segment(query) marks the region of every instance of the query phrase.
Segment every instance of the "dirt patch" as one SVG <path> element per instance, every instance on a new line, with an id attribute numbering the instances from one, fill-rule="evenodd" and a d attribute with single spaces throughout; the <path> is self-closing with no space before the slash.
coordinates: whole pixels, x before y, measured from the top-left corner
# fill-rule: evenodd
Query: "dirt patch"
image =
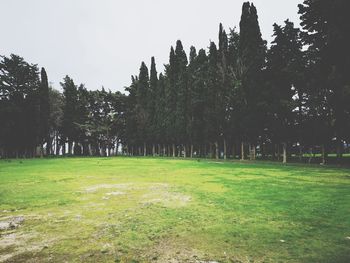
<path id="1" fill-rule="evenodd" d="M 114 196 L 123 195 L 126 193 L 124 192 L 118 191 L 115 191 L 111 192 L 105 194 L 108 196 Z"/>
<path id="2" fill-rule="evenodd" d="M 106 192 L 101 198 L 104 200 L 108 200 L 115 196 L 126 195 L 133 195 L 135 191 L 141 192 L 141 196 L 139 196 L 139 203 L 145 206 L 155 204 L 161 204 L 167 207 L 181 207 L 187 205 L 191 201 L 191 197 L 177 192 L 174 192 L 168 184 L 164 183 L 150 183 L 142 185 L 136 185 L 131 183 L 129 184 L 102 184 L 91 186 L 85 189 L 85 193 L 95 193 L 99 191 Z M 103 191 L 104 190 L 114 190 L 109 192 Z"/>
<path id="3" fill-rule="evenodd" d="M 18 228 L 24 221 L 24 217 L 22 216 L 16 216 L 12 217 L 8 217 L 2 218 L 0 220 L 0 231 L 8 230 Z"/>
<path id="4" fill-rule="evenodd" d="M 191 263 L 218 263 L 217 261 L 211 260 L 205 260 L 206 256 L 204 252 L 189 247 L 182 243 L 176 242 L 169 240 L 162 240 L 152 249 L 147 253 L 146 252 L 147 257 L 152 259 L 152 262 L 161 263 L 180 263 L 184 262 Z"/>
<path id="5" fill-rule="evenodd" d="M 126 183 L 124 184 L 102 184 L 90 186 L 86 188 L 85 187 L 85 192 L 88 193 L 94 193 L 102 189 L 112 189 L 121 190 L 119 191 L 114 191 L 117 192 L 122 192 L 136 190 L 141 190 L 145 189 L 153 191 L 161 190 L 162 189 L 167 188 L 170 186 L 168 184 L 160 183 L 152 183 L 144 185 L 137 185 L 130 183 Z"/>
<path id="6" fill-rule="evenodd" d="M 36 233 L 18 233 L 14 232 L 4 235 L 3 234 L 0 238 L 0 250 L 5 251 L 5 253 L 0 254 L 0 262 L 3 262 L 13 257 L 25 252 L 34 252 L 42 250 L 45 247 L 39 243 L 33 243 L 30 241 L 38 236 L 38 234 Z"/>
<path id="7" fill-rule="evenodd" d="M 96 185 L 88 187 L 84 190 L 88 193 L 94 193 L 101 189 L 128 189 L 128 190 L 132 189 L 133 185 L 131 184 L 98 184 L 100 185 Z"/>
<path id="8" fill-rule="evenodd" d="M 145 205 L 158 204 L 156 203 L 161 204 L 168 207 L 180 207 L 185 206 L 191 201 L 191 197 L 190 196 L 179 193 L 167 191 L 162 191 L 160 192 L 156 192 L 148 193 L 142 196 L 142 200 L 141 203 Z"/>

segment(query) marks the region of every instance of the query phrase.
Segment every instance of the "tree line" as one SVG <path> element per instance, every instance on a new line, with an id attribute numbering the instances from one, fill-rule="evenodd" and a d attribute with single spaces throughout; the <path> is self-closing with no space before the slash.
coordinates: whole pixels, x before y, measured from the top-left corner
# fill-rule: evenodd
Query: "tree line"
<path id="1" fill-rule="evenodd" d="M 339 160 L 347 149 L 350 138 L 350 81 L 348 72 L 350 60 L 347 16 L 348 4 L 346 0 L 332 1 L 305 0 L 299 7 L 302 29 L 298 28 L 288 19 L 281 25 L 273 24 L 273 40 L 269 45 L 263 40 L 260 30 L 257 11 L 254 5 L 248 2 L 243 4 L 239 31 L 234 28 L 226 31 L 220 23 L 218 42 L 210 42 L 208 50 L 191 47 L 188 57 L 180 40 L 170 49 L 169 60 L 163 73 L 157 73 L 155 57 L 151 58 L 150 70 L 142 61 L 139 73 L 132 77 L 131 85 L 125 89 L 126 95 L 119 92 L 89 91 L 82 84 L 77 87 L 67 75 L 61 83 L 63 94 L 49 87 L 45 70 L 38 71 L 37 66 L 29 64 L 18 56 L 2 57 L 0 64 L 0 120 L 2 124 L 0 132 L 0 147 L 2 156 L 31 156 L 39 154 L 112 155 L 121 150 L 123 154 L 183 157 L 238 158 L 243 159 L 270 158 L 286 162 L 290 158 L 304 159 L 305 154 L 321 154 L 321 162 L 326 164 L 329 153 L 336 153 Z"/>
<path id="2" fill-rule="evenodd" d="M 9 58 L 4 56 L 0 62 L 0 121 L 1 125 L 0 134 L 0 156 L 4 158 L 33 157 L 47 155 L 91 155 L 102 156 L 111 155 L 116 152 L 124 131 L 124 123 L 123 114 L 126 96 L 118 92 L 113 93 L 104 90 L 88 91 L 83 84 L 76 85 L 70 77 L 66 76 L 61 83 L 62 93 L 49 86 L 47 75 L 43 67 L 39 73 L 37 65 L 25 62 L 23 58 L 12 54 Z"/>

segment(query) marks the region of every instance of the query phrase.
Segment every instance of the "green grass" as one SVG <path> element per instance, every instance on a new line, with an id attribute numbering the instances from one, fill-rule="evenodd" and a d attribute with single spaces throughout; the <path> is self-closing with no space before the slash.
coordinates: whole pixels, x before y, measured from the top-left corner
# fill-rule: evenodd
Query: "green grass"
<path id="1" fill-rule="evenodd" d="M 288 166 L 264 163 L 225 163 L 206 160 L 190 160 L 117 157 L 119 158 L 67 158 L 0 161 L 0 222 L 10 221 L 16 216 L 22 216 L 25 220 L 18 228 L 0 231 L 0 261 L 19 262 L 204 262 L 210 261 L 227 262 L 350 262 L 350 173 L 349 169 L 294 165 Z"/>

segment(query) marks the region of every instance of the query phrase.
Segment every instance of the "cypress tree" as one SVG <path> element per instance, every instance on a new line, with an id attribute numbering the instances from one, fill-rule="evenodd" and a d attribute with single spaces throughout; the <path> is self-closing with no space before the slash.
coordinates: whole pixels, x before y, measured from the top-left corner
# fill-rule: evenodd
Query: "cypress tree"
<path id="1" fill-rule="evenodd" d="M 195 115 L 196 115 L 195 111 L 195 107 L 194 105 L 196 100 L 195 91 L 195 74 L 197 69 L 198 69 L 196 61 L 197 57 L 197 53 L 195 47 L 191 45 L 190 50 L 189 59 L 189 63 L 187 71 L 188 79 L 188 90 L 187 95 L 188 93 L 187 106 L 187 121 L 186 132 L 188 136 L 188 140 L 190 144 L 190 155 L 191 159 L 193 157 L 194 145 L 194 133 Z"/>
<path id="2" fill-rule="evenodd" d="M 208 58 L 206 53 L 204 49 L 200 49 L 196 58 L 191 64 L 191 68 L 193 68 L 193 87 L 190 89 L 191 93 L 191 108 L 193 116 L 192 117 L 192 125 L 193 141 L 197 148 L 199 156 L 206 156 L 206 144 L 208 140 L 208 122 L 206 118 L 207 116 L 208 84 Z"/>
<path id="3" fill-rule="evenodd" d="M 46 72 L 44 68 L 42 68 L 41 71 L 41 79 L 39 91 L 40 109 L 40 133 L 41 149 L 46 141 L 46 154 L 50 155 L 51 151 L 51 140 L 49 130 L 50 105 L 49 98 L 49 89 L 48 80 Z M 43 154 L 43 148 L 40 153 Z"/>
<path id="4" fill-rule="evenodd" d="M 157 89 L 158 79 L 156 67 L 155 58 L 153 57 L 151 58 L 150 79 L 149 85 L 148 100 L 148 109 L 149 121 L 148 132 L 150 140 L 152 144 L 152 154 L 154 157 L 155 153 L 155 147 L 156 139 L 155 135 L 156 131 L 156 107 L 158 98 Z"/>
<path id="5" fill-rule="evenodd" d="M 268 96 L 269 114 L 270 123 L 269 127 L 270 135 L 275 142 L 283 144 L 283 163 L 287 162 L 287 150 L 286 146 L 297 139 L 295 136 L 296 132 L 297 114 L 294 110 L 298 107 L 303 107 L 299 105 L 299 101 L 298 91 L 302 90 L 302 71 L 304 71 L 302 46 L 299 29 L 294 28 L 294 24 L 287 20 L 284 27 L 274 24 L 274 34 L 275 38 L 268 53 L 267 60 L 267 74 L 269 92 L 270 96 Z"/>
<path id="6" fill-rule="evenodd" d="M 60 83 L 63 89 L 64 101 L 63 115 L 62 128 L 62 139 L 61 143 L 63 147 L 62 149 L 62 153 L 65 154 L 65 145 L 68 141 L 68 154 L 71 155 L 72 153 L 72 149 L 74 141 L 76 141 L 78 134 L 78 128 L 75 124 L 77 120 L 77 112 L 78 92 L 77 87 L 72 79 L 67 75 L 61 83 Z"/>
<path id="7" fill-rule="evenodd" d="M 265 116 L 264 115 L 264 104 L 262 71 L 265 63 L 265 56 L 266 44 L 262 39 L 258 20 L 257 11 L 254 5 L 248 2 L 244 2 L 242 10 L 242 15 L 240 23 L 240 30 L 239 53 L 242 73 L 241 78 L 242 99 L 244 102 L 242 112 L 242 122 L 244 131 L 242 135 L 242 149 L 244 149 L 243 141 L 245 140 L 249 142 L 250 158 L 255 159 L 255 145 L 259 137 L 263 130 Z M 244 158 L 244 154 L 242 154 L 242 158 Z"/>
<path id="8" fill-rule="evenodd" d="M 175 145 L 177 136 L 176 129 L 176 124 L 175 126 L 177 115 L 176 117 L 177 105 L 177 97 L 176 80 L 177 76 L 176 65 L 176 59 L 175 52 L 173 47 L 171 47 L 169 58 L 169 64 L 165 65 L 166 83 L 165 88 L 166 114 L 167 118 L 166 119 L 166 131 L 167 143 L 171 144 L 172 152 L 171 156 L 176 157 L 176 152 Z M 168 152 L 170 156 L 170 151 L 168 151 Z"/>
<path id="9" fill-rule="evenodd" d="M 182 153 L 182 145 L 183 147 L 184 156 L 186 157 L 186 144 L 188 143 L 187 138 L 186 129 L 187 113 L 188 115 L 187 108 L 187 62 L 188 64 L 187 56 L 183 48 L 182 44 L 179 39 L 176 44 L 175 55 L 175 73 L 176 71 L 175 85 L 177 94 L 176 99 L 177 99 L 176 108 L 176 114 L 175 112 L 176 118 L 175 123 L 176 139 L 176 143 L 179 144 L 179 157 Z"/>
<path id="10" fill-rule="evenodd" d="M 145 63 L 143 61 L 141 64 L 139 76 L 138 80 L 137 95 L 137 110 L 136 108 L 137 115 L 138 137 L 140 143 L 143 144 L 143 155 L 146 156 L 147 154 L 147 144 L 149 140 L 148 131 L 147 127 L 150 123 L 150 118 L 148 108 L 148 103 L 147 99 L 149 98 L 149 76 L 148 69 Z"/>

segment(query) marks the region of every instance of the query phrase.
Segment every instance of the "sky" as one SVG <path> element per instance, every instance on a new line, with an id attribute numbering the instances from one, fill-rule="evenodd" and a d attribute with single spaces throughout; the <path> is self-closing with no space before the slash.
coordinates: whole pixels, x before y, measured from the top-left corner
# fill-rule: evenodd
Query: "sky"
<path id="1" fill-rule="evenodd" d="M 140 0 L 0 0 L 0 16 L 1 24 L 0 55 L 8 56 L 12 53 L 22 56 L 25 60 L 46 69 L 50 82 L 54 88 L 60 89 L 60 81 L 68 74 L 77 84 L 84 83 L 89 90 L 100 89 L 103 85 L 106 90 L 123 91 L 125 86 L 130 86 L 131 76 L 137 74 L 142 60 L 149 66 L 152 55 L 155 56 L 158 73 L 164 70 L 164 64 L 168 63 L 170 47 L 180 38 L 188 55 L 190 46 L 194 45 L 197 49 L 208 47 L 211 40 L 217 42 L 220 21 L 226 30 L 235 27 L 239 28 L 239 24 L 243 0 Z M 299 26 L 300 21 L 297 6 L 303 0 L 256 0 L 252 2 L 257 6 L 261 31 L 264 39 L 271 43 L 273 30 L 272 23 L 282 24 L 284 20 L 289 19 Z"/>

